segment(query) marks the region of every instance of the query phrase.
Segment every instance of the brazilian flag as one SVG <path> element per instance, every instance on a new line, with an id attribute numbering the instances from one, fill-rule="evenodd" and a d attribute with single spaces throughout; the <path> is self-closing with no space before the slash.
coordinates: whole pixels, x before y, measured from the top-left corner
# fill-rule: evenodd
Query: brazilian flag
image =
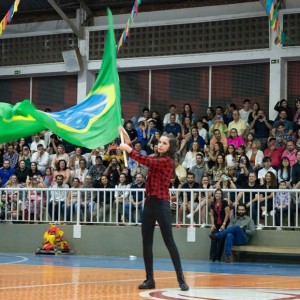
<path id="1" fill-rule="evenodd" d="M 120 100 L 120 88 L 116 62 L 116 42 L 113 27 L 113 18 L 110 10 L 108 8 L 108 13 L 109 27 L 106 39 L 104 52 L 100 71 L 93 87 L 85 99 L 77 105 L 62 111 L 53 113 L 47 113 L 36 109 L 29 100 L 25 100 L 13 106 L 6 103 L 0 103 L 0 143 L 7 142 L 31 135 L 38 132 L 48 129 L 67 141 L 75 145 L 85 147 L 91 149 L 108 144 L 118 136 L 118 127 L 122 124 Z"/>

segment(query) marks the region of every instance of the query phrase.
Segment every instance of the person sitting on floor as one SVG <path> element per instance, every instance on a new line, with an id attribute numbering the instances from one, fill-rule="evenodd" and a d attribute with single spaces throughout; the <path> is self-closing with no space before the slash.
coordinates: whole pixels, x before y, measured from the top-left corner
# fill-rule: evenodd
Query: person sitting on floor
<path id="1" fill-rule="evenodd" d="M 227 228 L 215 234 L 211 234 L 210 237 L 213 240 L 218 239 L 225 238 L 225 246 L 226 262 L 230 264 L 231 260 L 232 246 L 237 245 L 244 245 L 248 243 L 250 237 L 254 234 L 255 230 L 254 221 L 247 214 L 246 216 L 247 209 L 245 204 L 238 204 L 237 211 L 237 216 L 232 219 L 231 220 Z"/>

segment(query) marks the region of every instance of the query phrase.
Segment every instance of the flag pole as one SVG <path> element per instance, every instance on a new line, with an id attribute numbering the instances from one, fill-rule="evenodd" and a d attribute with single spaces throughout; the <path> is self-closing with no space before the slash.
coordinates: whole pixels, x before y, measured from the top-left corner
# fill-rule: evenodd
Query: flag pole
<path id="1" fill-rule="evenodd" d="M 126 151 L 123 151 L 124 163 L 125 167 L 128 167 L 128 164 Z M 122 131 L 120 131 L 121 144 L 122 143 L 124 143 L 124 136 Z"/>

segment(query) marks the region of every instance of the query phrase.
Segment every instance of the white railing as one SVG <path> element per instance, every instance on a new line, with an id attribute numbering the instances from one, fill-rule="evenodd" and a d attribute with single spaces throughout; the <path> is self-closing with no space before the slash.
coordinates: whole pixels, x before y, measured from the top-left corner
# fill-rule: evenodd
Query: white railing
<path id="1" fill-rule="evenodd" d="M 3 222 L 20 223 L 43 223 L 56 222 L 70 224 L 95 224 L 136 225 L 140 224 L 142 218 L 143 200 L 140 204 L 137 197 L 138 193 L 141 199 L 145 199 L 145 189 L 51 189 L 28 189 L 22 188 L 10 189 L 0 188 L 2 202 L 0 218 Z M 274 227 L 278 226 L 292 228 L 299 227 L 300 190 L 281 190 L 275 189 L 269 190 L 233 189 L 227 190 L 223 189 L 224 198 L 229 198 L 231 217 L 235 216 L 236 210 L 235 203 L 239 193 L 243 193 L 239 203 L 244 203 L 246 199 L 250 199 L 248 210 L 248 214 L 253 217 L 256 225 L 261 224 L 265 227 Z M 170 189 L 171 200 L 170 204 L 172 211 L 174 225 L 180 223 L 184 226 L 210 226 L 210 207 L 213 202 L 212 195 L 216 189 L 205 190 L 201 189 Z M 288 191 L 290 200 L 286 208 L 279 208 L 275 214 L 275 193 Z M 261 217 L 261 207 L 267 207 L 267 213 L 266 217 Z M 261 194 L 264 200 L 253 202 L 257 194 Z M 195 201 L 196 194 L 200 194 L 200 199 Z M 187 205 L 194 209 L 190 211 L 186 210 Z M 115 197 L 119 197 L 120 203 L 116 203 Z M 66 202 L 70 192 L 70 202 Z M 194 213 L 195 208 L 199 212 Z M 276 224 L 275 215 L 278 223 Z"/>

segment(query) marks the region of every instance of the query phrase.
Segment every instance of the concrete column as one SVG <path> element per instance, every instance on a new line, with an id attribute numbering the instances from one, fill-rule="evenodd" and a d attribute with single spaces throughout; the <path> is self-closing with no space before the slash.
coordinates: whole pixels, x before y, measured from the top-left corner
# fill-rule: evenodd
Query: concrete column
<path id="1" fill-rule="evenodd" d="M 285 59 L 281 58 L 279 56 L 270 59 L 270 69 L 269 92 L 269 119 L 274 120 L 277 115 L 277 111 L 273 110 L 275 105 L 280 99 L 285 98 L 286 98 L 287 94 L 287 63 Z"/>
<path id="2" fill-rule="evenodd" d="M 78 74 L 78 83 L 77 88 L 78 86 L 77 93 L 77 103 L 79 103 L 83 100 L 84 100 L 86 96 L 94 84 L 95 78 L 94 72 L 88 71 L 88 49 L 87 45 L 88 41 L 88 38 L 83 39 L 85 40 L 80 40 L 79 43 L 79 48 L 82 59 L 82 63 L 81 70 Z"/>

